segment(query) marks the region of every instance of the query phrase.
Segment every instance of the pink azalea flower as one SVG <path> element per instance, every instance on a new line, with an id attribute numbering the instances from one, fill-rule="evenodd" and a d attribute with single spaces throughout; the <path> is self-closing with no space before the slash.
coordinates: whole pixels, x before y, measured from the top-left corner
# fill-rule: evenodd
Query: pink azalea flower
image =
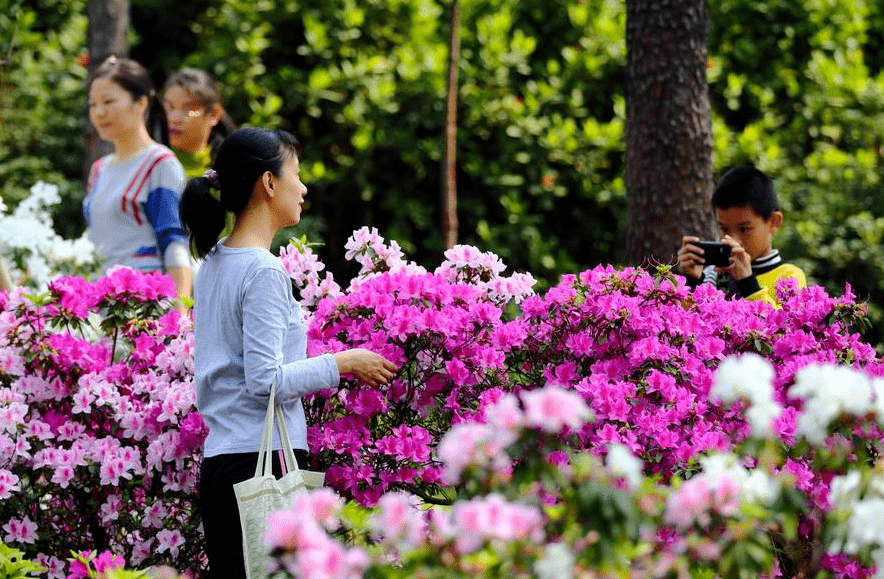
<path id="1" fill-rule="evenodd" d="M 549 386 L 539 390 L 529 391 L 522 393 L 522 400 L 525 406 L 525 417 L 528 424 L 548 432 L 555 433 L 561 432 L 566 427 L 575 430 L 579 428 L 585 423 L 592 420 L 592 414 L 580 394 L 557 387 Z"/>
<path id="2" fill-rule="evenodd" d="M 177 557 L 179 549 L 184 543 L 184 538 L 178 530 L 174 530 L 162 529 L 156 535 L 157 545 L 156 550 L 161 553 L 168 551 L 172 558 Z"/>
<path id="3" fill-rule="evenodd" d="M 96 571 L 100 576 L 114 570 L 123 569 L 125 565 L 125 561 L 122 557 L 115 555 L 109 551 L 104 551 L 93 560 L 93 565 Z"/>
<path id="4" fill-rule="evenodd" d="M 70 465 L 60 465 L 55 470 L 51 478 L 51 482 L 59 485 L 59 488 L 66 489 L 74 478 L 76 474 L 74 468 Z"/>
<path id="5" fill-rule="evenodd" d="M 12 472 L 3 468 L 0 468 L 0 499 L 5 500 L 10 498 L 15 492 L 19 492 L 21 490 L 18 484 L 19 482 L 19 477 Z"/>
<path id="6" fill-rule="evenodd" d="M 293 510 L 301 516 L 314 521 L 330 529 L 336 524 L 338 513 L 343 506 L 343 501 L 339 494 L 329 488 L 322 488 L 307 492 L 297 494 L 293 501 Z"/>
<path id="7" fill-rule="evenodd" d="M 84 563 L 78 559 L 74 559 L 70 563 L 68 571 L 67 579 L 87 579 L 90 577 L 91 569 Z M 82 551 L 80 554 L 87 557 L 91 554 Z"/>
<path id="8" fill-rule="evenodd" d="M 264 535 L 264 542 L 271 550 L 279 548 L 294 551 L 299 545 L 299 537 L 307 535 L 305 528 L 311 524 L 303 515 L 289 508 L 288 510 L 274 511 L 268 517 Z M 312 523 L 316 533 L 320 533 L 323 531 Z"/>
<path id="9" fill-rule="evenodd" d="M 398 492 L 396 493 L 389 493 L 380 498 L 377 509 L 370 519 L 369 524 L 374 531 L 379 534 L 384 542 L 395 544 L 403 543 L 412 548 L 425 544 L 427 532 L 427 525 L 423 518 L 419 501 L 412 495 Z"/>
<path id="10" fill-rule="evenodd" d="M 45 571 L 47 579 L 65 579 L 64 568 L 64 562 L 55 556 L 51 556 L 41 553 L 37 556 L 36 560 L 38 564 L 45 568 Z"/>
<path id="11" fill-rule="evenodd" d="M 22 543 L 31 544 L 35 542 L 37 538 L 37 524 L 32 521 L 27 516 L 22 519 L 11 519 L 1 527 L 7 533 L 4 537 L 4 542 L 8 544 L 13 543 Z"/>

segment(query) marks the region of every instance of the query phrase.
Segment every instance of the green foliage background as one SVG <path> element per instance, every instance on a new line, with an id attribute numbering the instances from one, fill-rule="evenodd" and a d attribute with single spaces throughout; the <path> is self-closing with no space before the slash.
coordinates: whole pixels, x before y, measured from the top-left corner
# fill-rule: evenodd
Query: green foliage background
<path id="1" fill-rule="evenodd" d="M 442 254 L 439 203 L 449 4 L 440 0 L 332 0 L 320 3 L 295 0 L 132 0 L 131 56 L 147 65 L 159 86 L 172 71 L 184 65 L 205 68 L 223 83 L 228 111 L 239 124 L 280 126 L 294 131 L 307 145 L 303 166 L 311 203 L 301 229 L 326 244 L 319 253 L 335 274 L 348 280 L 342 245 L 354 228 L 368 223 L 431 268 Z M 598 263 L 623 263 L 626 220 L 623 158 L 625 35 L 625 3 L 620 0 L 462 0 L 458 165 L 460 241 L 499 253 L 514 270 L 528 270 L 546 282 Z M 804 268 L 810 280 L 839 295 L 849 281 L 859 297 L 869 299 L 879 343 L 884 301 L 884 206 L 881 202 L 882 136 L 884 132 L 884 11 L 878 2 L 867 0 L 718 0 L 710 3 L 709 76 L 717 173 L 736 163 L 752 162 L 775 177 L 787 220 L 776 241 L 785 256 Z M 75 60 L 86 48 L 85 0 L 0 0 L 0 190 L 8 203 L 22 197 L 38 178 L 59 184 L 66 201 L 58 227 L 70 237 L 82 231 L 78 208 L 82 193 L 85 70 Z"/>

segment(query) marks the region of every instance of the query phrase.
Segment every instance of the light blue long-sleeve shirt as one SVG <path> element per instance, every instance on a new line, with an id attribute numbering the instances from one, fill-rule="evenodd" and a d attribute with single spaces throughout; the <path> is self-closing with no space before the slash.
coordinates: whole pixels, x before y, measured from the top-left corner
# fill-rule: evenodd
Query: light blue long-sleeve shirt
<path id="1" fill-rule="evenodd" d="M 206 457 L 230 453 L 257 452 L 272 384 L 277 379 L 276 400 L 283 404 L 288 432 L 294 449 L 307 449 L 304 411 L 300 398 L 309 393 L 336 386 L 339 381 L 338 367 L 332 354 L 306 359 L 306 330 L 299 305 L 292 295 L 291 281 L 278 258 L 263 248 L 229 248 L 221 242 L 213 249 L 199 269 L 194 288 L 195 379 L 198 408 L 209 429 L 204 451 Z M 274 431 L 274 449 L 282 448 Z"/>

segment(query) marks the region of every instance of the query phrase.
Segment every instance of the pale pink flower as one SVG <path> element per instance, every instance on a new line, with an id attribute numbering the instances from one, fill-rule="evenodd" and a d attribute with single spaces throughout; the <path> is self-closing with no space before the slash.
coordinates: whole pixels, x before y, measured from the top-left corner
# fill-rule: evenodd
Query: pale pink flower
<path id="1" fill-rule="evenodd" d="M 12 438 L 6 435 L 0 434 L 0 463 L 6 464 L 11 460 L 15 453 L 15 443 Z"/>
<path id="2" fill-rule="evenodd" d="M 342 293 L 340 286 L 334 280 L 334 275 L 330 272 L 326 272 L 325 278 L 321 281 L 311 278 L 307 282 L 300 290 L 301 304 L 308 308 L 312 308 L 322 299 L 327 297 L 332 298 L 340 297 Z M 304 323 L 307 323 L 307 318 Z"/>
<path id="3" fill-rule="evenodd" d="M 140 542 L 136 542 L 132 552 L 132 563 L 136 565 L 142 564 L 153 552 L 153 546 L 155 541 L 153 537 L 150 537 Z"/>
<path id="4" fill-rule="evenodd" d="M 377 508 L 370 520 L 370 525 L 386 542 L 397 542 L 401 540 L 413 547 L 418 547 L 425 541 L 427 527 L 419 509 L 419 502 L 414 495 L 401 492 L 387 493 L 378 500 Z"/>
<path id="5" fill-rule="evenodd" d="M 518 399 L 512 394 L 505 394 L 493 404 L 487 407 L 484 412 L 485 420 L 490 424 L 496 427 L 513 430 L 521 428 L 525 423 L 524 415 L 519 405 Z"/>
<path id="6" fill-rule="evenodd" d="M 17 402 L 12 402 L 0 409 L 0 424 L 6 432 L 14 433 L 19 425 L 24 424 L 24 417 L 27 413 L 28 409 L 28 405 Z"/>
<path id="7" fill-rule="evenodd" d="M 486 540 L 513 541 L 522 540 L 537 542 L 544 540 L 543 517 L 538 507 L 511 503 L 498 494 L 491 494 L 486 497 L 455 503 L 451 515 L 455 526 L 455 546 L 463 555 L 477 550 Z"/>
<path id="8" fill-rule="evenodd" d="M 65 579 L 64 566 L 64 562 L 60 559 L 54 556 L 51 556 L 41 553 L 37 556 L 36 560 L 38 564 L 45 568 L 46 579 Z"/>
<path id="9" fill-rule="evenodd" d="M 286 272 L 292 279 L 298 288 L 303 288 L 309 281 L 318 279 L 319 273 L 325 266 L 308 246 L 299 247 L 293 244 L 280 248 L 280 259 Z"/>
<path id="10" fill-rule="evenodd" d="M 184 543 L 184 538 L 178 530 L 169 530 L 165 529 L 158 532 L 156 536 L 157 542 L 156 551 L 160 553 L 168 551 L 173 558 L 178 556 L 179 549 Z"/>
<path id="11" fill-rule="evenodd" d="M 87 414 L 92 412 L 91 406 L 94 398 L 88 391 L 80 390 L 72 396 L 74 405 L 70 411 L 74 414 L 82 413 Z"/>
<path id="12" fill-rule="evenodd" d="M 444 465 L 444 479 L 453 484 L 459 481 L 462 471 L 471 466 L 488 467 L 498 470 L 505 468 L 510 464 L 509 458 L 506 454 L 506 448 L 515 442 L 517 435 L 512 431 L 496 428 L 491 425 L 474 423 L 462 423 L 452 427 L 444 436 L 437 447 L 437 455 Z"/>
<path id="13" fill-rule="evenodd" d="M 292 551 L 299 547 L 298 534 L 303 532 L 305 527 L 304 515 L 298 512 L 294 509 L 287 509 L 285 510 L 275 511 L 268 515 L 267 522 L 264 534 L 264 543 L 272 549 L 280 548 Z M 322 532 L 319 528 L 312 524 L 312 527 L 318 532 Z"/>
<path id="14" fill-rule="evenodd" d="M 37 524 L 31 521 L 28 516 L 22 519 L 12 519 L 2 526 L 3 530 L 7 532 L 4 538 L 4 542 L 8 544 L 13 542 L 22 543 L 27 543 L 31 544 L 35 542 L 37 538 Z"/>
<path id="15" fill-rule="evenodd" d="M 104 524 L 109 524 L 119 518 L 119 513 L 123 507 L 122 501 L 118 495 L 110 495 L 100 508 L 100 513 L 101 519 Z"/>
<path id="16" fill-rule="evenodd" d="M 57 438 L 61 441 L 72 441 L 81 437 L 86 430 L 86 426 L 84 424 L 77 422 L 69 421 L 59 426 Z"/>
<path id="17" fill-rule="evenodd" d="M 17 350 L 11 347 L 0 347 L 0 372 L 12 376 L 21 376 L 26 374 L 25 360 L 23 355 Z"/>
<path id="18" fill-rule="evenodd" d="M 51 482 L 57 484 L 62 488 L 68 488 L 70 481 L 75 477 L 75 470 L 69 465 L 60 465 L 55 470 L 51 478 Z"/>
<path id="19" fill-rule="evenodd" d="M 664 521 L 681 529 L 686 529 L 695 524 L 705 527 L 711 520 L 710 512 L 714 496 L 712 491 L 708 486 L 708 481 L 701 475 L 684 482 L 679 489 L 672 493 L 667 499 L 664 517 Z"/>
<path id="20" fill-rule="evenodd" d="M 144 517 L 142 521 L 142 526 L 147 528 L 152 527 L 159 528 L 163 528 L 163 520 L 168 514 L 168 510 L 163 501 L 157 501 L 144 510 Z"/>
<path id="21" fill-rule="evenodd" d="M 21 490 L 18 484 L 19 482 L 19 477 L 11 471 L 1 468 L 0 469 L 0 499 L 4 500 L 10 498 L 12 494 Z"/>
<path id="22" fill-rule="evenodd" d="M 526 422 L 530 425 L 551 433 L 559 433 L 566 427 L 575 430 L 593 419 L 592 414 L 582 397 L 576 392 L 553 386 L 548 386 L 542 389 L 524 392 L 521 396 L 525 407 Z"/>
<path id="23" fill-rule="evenodd" d="M 292 509 L 301 516 L 313 520 L 329 529 L 333 528 L 337 523 L 337 516 L 343 506 L 343 499 L 331 488 L 324 487 L 306 492 L 296 493 L 293 503 Z"/>
<path id="24" fill-rule="evenodd" d="M 359 548 L 348 548 L 333 540 L 323 533 L 319 533 L 319 537 L 312 541 L 309 547 L 299 549 L 293 571 L 299 579 L 355 579 L 361 577 L 369 563 L 368 556 Z"/>

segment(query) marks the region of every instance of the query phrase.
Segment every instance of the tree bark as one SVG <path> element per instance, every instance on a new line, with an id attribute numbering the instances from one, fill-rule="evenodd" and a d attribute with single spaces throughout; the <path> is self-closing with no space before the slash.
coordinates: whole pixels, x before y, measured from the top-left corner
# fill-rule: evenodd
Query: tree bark
<path id="1" fill-rule="evenodd" d="M 88 70 L 90 74 L 109 56 L 125 57 L 128 53 L 126 38 L 130 17 L 130 0 L 88 0 L 87 8 L 88 24 L 87 38 L 89 59 Z M 87 113 L 85 124 L 86 140 L 83 173 L 85 179 L 94 160 L 111 151 L 110 144 L 101 140 L 88 118 Z"/>
<path id="2" fill-rule="evenodd" d="M 459 13 L 458 0 L 452 0 L 451 9 L 449 47 L 448 80 L 448 88 L 447 92 L 444 145 L 444 154 L 442 172 L 442 192 L 441 196 L 443 245 L 445 249 L 451 249 L 457 242 L 458 230 L 456 168 L 458 72 L 458 64 L 460 52 L 459 25 L 460 17 Z"/>
<path id="3" fill-rule="evenodd" d="M 710 205 L 713 177 L 710 107 L 706 71 L 709 18 L 707 0 L 627 0 L 627 35 L 626 92 L 627 96 L 626 159 L 627 204 L 629 219 L 627 234 L 627 258 L 631 264 L 654 262 L 673 263 L 683 235 L 695 235 L 707 238 L 715 233 L 715 224 Z"/>

